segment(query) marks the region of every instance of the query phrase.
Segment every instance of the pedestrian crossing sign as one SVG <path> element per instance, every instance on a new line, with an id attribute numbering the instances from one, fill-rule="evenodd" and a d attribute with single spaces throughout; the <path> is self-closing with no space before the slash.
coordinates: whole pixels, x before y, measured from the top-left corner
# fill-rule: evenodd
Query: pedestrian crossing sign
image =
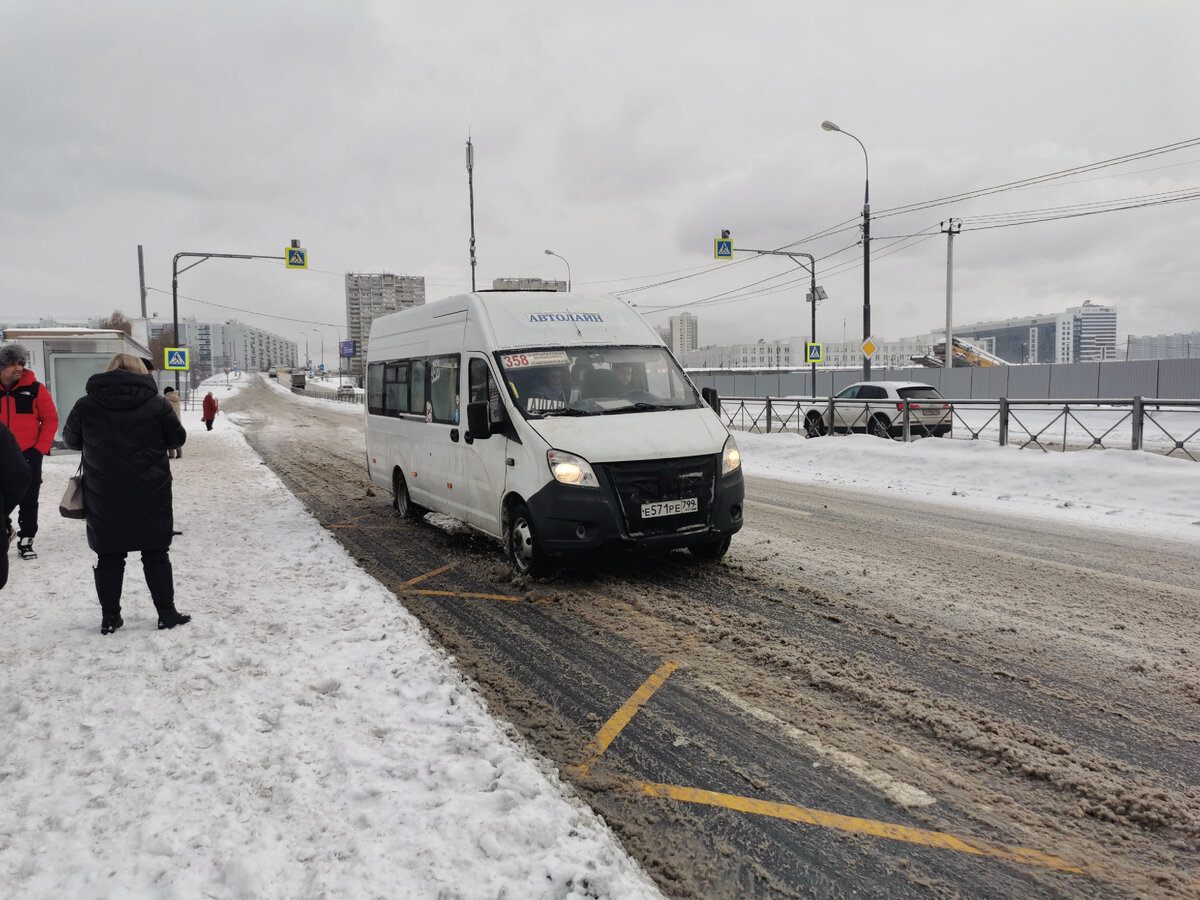
<path id="1" fill-rule="evenodd" d="M 189 350 L 186 348 L 164 348 L 164 370 L 181 370 L 185 371 L 189 370 Z"/>
<path id="2" fill-rule="evenodd" d="M 823 344 L 817 343 L 806 343 L 806 361 L 810 363 L 823 363 Z"/>
<path id="3" fill-rule="evenodd" d="M 719 238 L 715 240 L 715 259 L 733 259 L 733 253 L 732 240 L 728 238 Z"/>
<path id="4" fill-rule="evenodd" d="M 295 247 L 290 247 L 285 249 L 286 259 L 286 267 L 290 268 L 307 269 L 307 253 L 306 249 Z"/>

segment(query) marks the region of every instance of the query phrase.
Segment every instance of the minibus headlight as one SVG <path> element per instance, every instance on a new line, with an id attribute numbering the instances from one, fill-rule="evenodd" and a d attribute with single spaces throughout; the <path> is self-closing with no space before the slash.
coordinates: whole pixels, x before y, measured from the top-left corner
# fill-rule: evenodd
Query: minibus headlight
<path id="1" fill-rule="evenodd" d="M 547 451 L 547 458 L 550 470 L 555 479 L 561 483 L 585 487 L 599 487 L 598 481 L 592 468 L 588 462 L 579 456 L 560 450 L 551 449 Z"/>
<path id="2" fill-rule="evenodd" d="M 741 464 L 740 453 L 732 434 L 725 443 L 722 455 L 722 468 L 721 473 L 723 477 L 739 469 Z"/>

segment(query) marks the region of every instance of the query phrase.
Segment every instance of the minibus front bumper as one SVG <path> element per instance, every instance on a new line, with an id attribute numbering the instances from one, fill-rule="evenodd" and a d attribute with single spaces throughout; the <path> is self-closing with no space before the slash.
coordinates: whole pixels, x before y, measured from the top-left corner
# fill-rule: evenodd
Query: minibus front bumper
<path id="1" fill-rule="evenodd" d="M 710 544 L 738 532 L 743 524 L 744 484 L 740 468 L 723 477 L 715 477 L 719 459 L 705 460 L 709 471 L 703 471 L 693 460 L 669 461 L 665 471 L 662 463 L 644 464 L 594 465 L 600 487 L 587 488 L 551 482 L 526 501 L 544 554 L 571 554 L 595 550 L 607 545 L 618 545 L 637 550 L 664 550 Z M 675 514 L 671 506 L 667 514 L 643 518 L 642 511 L 653 512 L 674 501 L 695 500 L 696 510 Z"/>

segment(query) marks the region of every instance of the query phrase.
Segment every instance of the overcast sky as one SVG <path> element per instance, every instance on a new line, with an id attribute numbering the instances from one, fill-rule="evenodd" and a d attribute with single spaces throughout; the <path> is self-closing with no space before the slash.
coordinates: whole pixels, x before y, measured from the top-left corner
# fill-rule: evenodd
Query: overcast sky
<path id="1" fill-rule="evenodd" d="M 739 255 L 731 266 L 713 260 L 713 238 L 726 227 L 739 247 L 812 252 L 829 299 L 818 307 L 818 338 L 829 341 L 862 337 L 861 216 L 865 171 L 863 150 L 849 137 L 820 129 L 827 118 L 860 138 L 869 153 L 872 219 L 872 332 L 884 340 L 942 328 L 946 301 L 946 218 L 964 220 L 953 250 L 956 323 L 1064 310 L 1087 300 L 1118 306 L 1118 333 L 1149 334 L 1200 329 L 1197 201 L 992 229 L 984 216 L 1092 204 L 1200 189 L 1200 145 L 1041 185 L 889 216 L 889 210 L 1200 138 L 1199 4 L 1192 2 L 858 2 L 619 0 L 596 4 L 510 0 L 503 2 L 105 2 L 0 1 L 0 320 L 139 311 L 137 245 L 144 245 L 150 312 L 171 318 L 171 259 L 178 251 L 278 254 L 296 237 L 311 254 L 308 271 L 288 271 L 277 261 L 210 260 L 180 277 L 180 315 L 216 321 L 234 317 L 316 347 L 322 333 L 331 365 L 337 325 L 344 327 L 344 273 L 382 271 L 424 276 L 430 302 L 471 287 L 465 140 L 473 138 L 478 286 L 504 276 L 566 277 L 565 256 L 576 288 L 619 292 L 660 325 L 673 310 L 699 315 L 701 344 L 808 335 L 807 276 L 786 258 Z"/>

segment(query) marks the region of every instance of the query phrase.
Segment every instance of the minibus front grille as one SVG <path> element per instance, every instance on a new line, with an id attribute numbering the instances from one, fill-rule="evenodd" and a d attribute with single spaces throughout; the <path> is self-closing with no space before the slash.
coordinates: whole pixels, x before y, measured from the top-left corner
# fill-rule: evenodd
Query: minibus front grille
<path id="1" fill-rule="evenodd" d="M 610 463 L 604 466 L 618 498 L 627 531 L 631 537 L 657 536 L 707 528 L 711 518 L 718 458 L 714 455 L 673 459 Z M 698 507 L 695 511 L 642 518 L 644 505 L 694 499 Z"/>

